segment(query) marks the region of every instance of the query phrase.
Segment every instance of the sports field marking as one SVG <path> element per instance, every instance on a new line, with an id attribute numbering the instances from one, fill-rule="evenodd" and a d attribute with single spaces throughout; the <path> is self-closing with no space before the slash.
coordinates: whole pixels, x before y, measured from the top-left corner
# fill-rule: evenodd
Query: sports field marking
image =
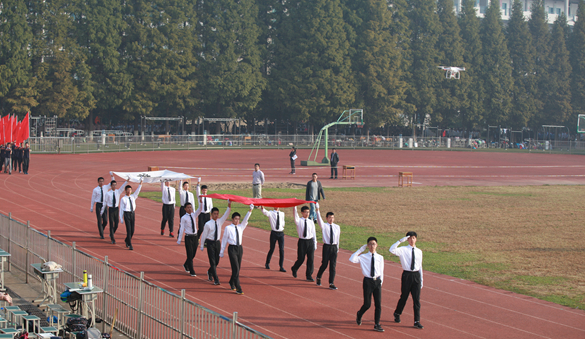
<path id="1" fill-rule="evenodd" d="M 374 166 L 366 165 L 359 165 L 359 168 L 418 168 L 441 169 L 522 169 L 545 168 L 585 168 L 585 165 L 569 165 L 565 166 L 559 165 L 520 165 L 506 166 L 508 165 L 492 166 L 483 165 L 481 166 L 459 165 L 452 166 L 430 165 L 419 165 L 401 164 L 399 165 L 378 165 Z M 218 168 L 194 167 L 167 166 L 163 165 L 159 165 L 159 169 L 175 169 L 188 170 L 219 171 L 246 171 L 253 172 L 253 168 L 248 167 L 242 168 L 228 168 L 224 167 Z M 277 171 L 290 170 L 290 167 L 261 167 L 261 171 Z M 304 170 L 327 169 L 331 167 L 327 165 L 323 166 L 310 167 L 300 166 L 296 167 L 296 170 Z M 338 166 L 338 170 L 342 168 L 342 166 Z"/>

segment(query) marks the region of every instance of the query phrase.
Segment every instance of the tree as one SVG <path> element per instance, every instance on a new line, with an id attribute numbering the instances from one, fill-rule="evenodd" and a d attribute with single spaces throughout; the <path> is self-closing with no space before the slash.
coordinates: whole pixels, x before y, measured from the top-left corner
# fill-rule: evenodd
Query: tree
<path id="1" fill-rule="evenodd" d="M 284 114 L 290 116 L 293 121 L 304 121 L 313 124 L 324 124 L 330 122 L 355 101 L 356 86 L 351 71 L 350 48 L 344 27 L 343 16 L 339 0 L 295 0 L 288 3 L 286 10 L 289 14 L 284 18 L 282 28 L 278 37 L 275 55 L 275 65 L 270 76 L 273 80 L 271 91 L 279 105 L 278 109 Z"/>
<path id="2" fill-rule="evenodd" d="M 463 60 L 464 50 L 459 26 L 454 11 L 454 5 L 452 0 L 439 0 L 437 4 L 437 10 L 440 23 L 442 27 L 442 33 L 439 37 L 437 42 L 438 60 L 438 65 L 462 67 L 469 69 L 469 65 L 465 64 Z M 459 80 L 449 80 L 444 78 L 437 82 L 436 92 L 437 98 L 437 104 L 435 110 L 435 121 L 442 124 L 445 127 L 458 126 L 462 125 L 460 110 L 468 106 L 466 92 L 471 83 L 465 71 Z"/>
<path id="3" fill-rule="evenodd" d="M 543 110 L 544 106 L 544 99 L 546 96 L 547 80 L 548 76 L 547 74 L 550 62 L 549 56 L 550 50 L 550 35 L 543 0 L 535 0 L 531 6 L 531 16 L 528 22 L 529 27 L 532 38 L 533 45 L 536 51 L 534 59 L 535 67 L 534 74 L 536 78 L 536 88 L 534 92 L 533 100 L 536 111 L 534 117 L 534 125 L 542 125 L 547 119 Z"/>
<path id="4" fill-rule="evenodd" d="M 483 51 L 482 77 L 485 91 L 484 104 L 486 120 L 488 124 L 497 125 L 508 122 L 511 105 L 512 79 L 512 68 L 508 50 L 503 32 L 503 24 L 501 18 L 499 1 L 495 0 L 491 0 L 481 25 L 481 36 Z"/>
<path id="5" fill-rule="evenodd" d="M 570 77 L 572 70 L 570 63 L 569 53 L 566 47 L 565 40 L 565 32 L 567 24 L 566 16 L 562 13 L 554 23 L 551 36 L 551 43 L 550 58 L 555 61 L 551 63 L 548 72 L 547 84 L 544 111 L 546 116 L 551 124 L 561 125 L 568 123 L 574 123 L 577 117 L 572 121 L 568 121 L 572 114 Z"/>
<path id="6" fill-rule="evenodd" d="M 571 47 L 570 54 L 572 70 L 571 77 L 572 99 L 572 108 L 575 116 L 581 114 L 585 114 L 585 58 L 583 57 L 585 54 L 585 0 L 580 0 L 577 14 L 578 18 L 574 25 L 569 46 Z"/>
<path id="7" fill-rule="evenodd" d="M 527 22 L 524 20 L 523 9 L 523 5 L 519 0 L 515 0 L 511 12 L 511 16 L 506 30 L 507 36 L 508 48 L 512 65 L 512 76 L 513 80 L 512 99 L 512 108 L 509 121 L 513 127 L 520 128 L 525 127 L 531 119 L 536 110 L 534 102 L 534 94 L 536 87 L 534 56 L 536 52 L 533 45 Z"/>
<path id="8" fill-rule="evenodd" d="M 462 6 L 462 12 L 459 18 L 459 24 L 463 45 L 463 59 L 464 65 L 468 65 L 465 72 L 462 80 L 467 84 L 465 91 L 467 105 L 461 108 L 460 119 L 463 126 L 472 129 L 484 126 L 486 122 L 483 104 L 484 96 L 484 91 L 483 80 L 481 76 L 484 67 L 483 62 L 483 53 L 482 42 L 480 38 L 480 22 L 474 7 L 474 0 L 464 0 Z"/>

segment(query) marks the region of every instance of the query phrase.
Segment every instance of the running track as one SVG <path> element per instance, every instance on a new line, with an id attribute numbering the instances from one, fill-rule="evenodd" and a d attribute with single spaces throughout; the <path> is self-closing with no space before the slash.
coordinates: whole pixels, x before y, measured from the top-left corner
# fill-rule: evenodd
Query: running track
<path id="1" fill-rule="evenodd" d="M 123 246 L 124 227 L 119 228 L 117 245 L 98 239 L 94 213 L 89 212 L 90 195 L 98 176 L 107 177 L 108 171 L 141 171 L 152 165 L 184 167 L 186 173 L 203 177 L 205 182 L 249 182 L 253 162 L 260 162 L 269 181 L 306 183 L 314 168 L 298 168 L 296 177 L 288 175 L 288 150 L 221 150 L 216 151 L 144 152 L 139 153 L 78 155 L 32 155 L 30 175 L 0 175 L 0 212 L 12 212 L 15 218 L 23 221 L 30 220 L 33 227 L 43 231 L 51 230 L 53 237 L 65 242 L 76 241 L 78 248 L 99 258 L 108 255 L 111 263 L 134 274 L 144 270 L 147 280 L 176 293 L 185 288 L 190 299 L 225 315 L 238 311 L 240 321 L 274 338 L 352 338 L 390 336 L 394 338 L 585 338 L 585 312 L 524 296 L 425 271 L 425 285 L 422 291 L 422 322 L 424 331 L 412 328 L 412 302 L 408 302 L 400 324 L 394 324 L 392 314 L 399 296 L 401 267 L 393 262 L 386 262 L 383 290 L 382 326 L 387 330 L 384 335 L 373 331 L 373 307 L 365 314 L 362 326 L 355 325 L 355 314 L 362 302 L 361 273 L 359 266 L 348 261 L 351 252 L 343 250 L 339 253 L 336 282 L 339 290 L 333 291 L 302 280 L 304 265 L 299 272 L 298 280 L 291 277 L 290 270 L 296 256 L 296 239 L 286 237 L 285 273 L 277 272 L 278 253 L 272 259 L 273 270 L 263 269 L 270 233 L 252 227 L 246 228 L 241 282 L 245 295 L 237 296 L 228 288 L 230 269 L 227 257 L 222 259 L 218 270 L 222 286 L 214 286 L 206 281 L 207 255 L 199 251 L 194 262 L 198 277 L 188 277 L 181 267 L 185 254 L 183 245 L 176 245 L 176 239 L 159 236 L 160 204 L 143 198 L 138 200 L 137 227 L 133 241 L 135 250 L 130 252 Z M 325 188 L 332 186 L 395 186 L 397 171 L 413 171 L 418 185 L 502 185 L 547 184 L 585 184 L 583 157 L 558 155 L 450 152 L 340 150 L 341 163 L 358 166 L 356 181 L 323 181 Z M 315 256 L 317 269 L 320 262 L 321 244 Z M 323 177 L 328 176 L 328 169 L 315 169 Z M 305 150 L 300 150 L 300 159 L 306 158 Z"/>

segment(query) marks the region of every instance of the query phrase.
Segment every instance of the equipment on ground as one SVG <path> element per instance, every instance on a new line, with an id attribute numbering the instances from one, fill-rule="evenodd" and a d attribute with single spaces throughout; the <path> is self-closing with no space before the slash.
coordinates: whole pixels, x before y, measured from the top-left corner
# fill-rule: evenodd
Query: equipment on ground
<path id="1" fill-rule="evenodd" d="M 446 73 L 445 75 L 446 79 L 456 79 L 456 80 L 460 79 L 460 73 L 461 71 L 465 71 L 465 67 L 442 66 L 441 66 L 436 66 L 439 68 L 447 72 Z"/>

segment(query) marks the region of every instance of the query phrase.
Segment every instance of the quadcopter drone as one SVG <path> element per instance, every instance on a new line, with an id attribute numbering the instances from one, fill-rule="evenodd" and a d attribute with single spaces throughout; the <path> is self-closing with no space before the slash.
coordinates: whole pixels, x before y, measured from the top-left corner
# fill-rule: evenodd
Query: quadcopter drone
<path id="1" fill-rule="evenodd" d="M 437 67 L 445 71 L 446 71 L 446 79 L 460 79 L 460 73 L 461 71 L 465 71 L 465 68 L 463 67 L 451 67 L 443 66 L 439 66 Z"/>

